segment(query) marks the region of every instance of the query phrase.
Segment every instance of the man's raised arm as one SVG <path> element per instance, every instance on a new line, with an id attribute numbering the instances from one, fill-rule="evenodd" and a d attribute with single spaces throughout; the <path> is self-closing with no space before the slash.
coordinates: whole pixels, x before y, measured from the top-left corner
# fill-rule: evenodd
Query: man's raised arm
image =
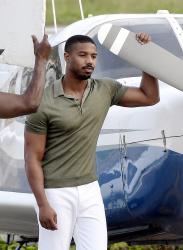
<path id="1" fill-rule="evenodd" d="M 48 59 L 51 53 L 52 49 L 48 41 L 48 36 L 46 35 L 45 34 L 43 40 L 39 43 L 36 37 L 32 36 L 33 41 L 34 45 L 35 63 L 34 71 L 32 79 L 27 89 L 24 94 L 20 95 L 13 94 L 0 92 L 0 118 L 10 118 L 36 112 L 38 109 L 42 96 L 45 84 L 45 68 L 46 62 Z"/>
<path id="2" fill-rule="evenodd" d="M 141 83 L 139 88 L 135 87 L 129 87 L 123 98 L 119 101 L 118 105 L 121 106 L 130 107 L 149 106 L 153 105 L 159 102 L 160 99 L 159 94 L 159 88 L 158 79 L 144 72 L 142 72 L 142 78 Z M 148 43 L 152 39 L 147 34 L 138 32 L 137 35 L 137 41 L 143 45 L 144 44 Z"/>

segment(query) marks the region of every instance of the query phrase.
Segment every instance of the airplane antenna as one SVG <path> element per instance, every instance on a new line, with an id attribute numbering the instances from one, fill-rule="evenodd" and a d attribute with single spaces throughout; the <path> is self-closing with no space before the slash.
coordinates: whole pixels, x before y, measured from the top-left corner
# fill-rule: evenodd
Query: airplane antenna
<path id="1" fill-rule="evenodd" d="M 52 4 L 53 12 L 54 23 L 55 33 L 57 33 L 57 25 L 56 20 L 55 7 L 54 0 L 52 0 Z"/>
<path id="2" fill-rule="evenodd" d="M 81 0 L 79 0 L 79 2 L 81 14 L 82 19 L 84 19 L 83 8 L 82 9 L 82 4 Z"/>

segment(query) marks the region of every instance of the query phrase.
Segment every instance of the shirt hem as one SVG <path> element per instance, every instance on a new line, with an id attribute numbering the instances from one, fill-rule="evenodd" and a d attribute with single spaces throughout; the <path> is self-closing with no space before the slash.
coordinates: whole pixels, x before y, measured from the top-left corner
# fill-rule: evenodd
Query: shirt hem
<path id="1" fill-rule="evenodd" d="M 98 180 L 98 178 L 96 174 L 88 174 L 90 175 L 86 175 L 77 177 L 64 177 L 57 179 L 45 179 L 44 182 L 44 188 L 58 188 L 69 187 L 73 187 L 82 185 L 90 183 L 94 181 Z"/>

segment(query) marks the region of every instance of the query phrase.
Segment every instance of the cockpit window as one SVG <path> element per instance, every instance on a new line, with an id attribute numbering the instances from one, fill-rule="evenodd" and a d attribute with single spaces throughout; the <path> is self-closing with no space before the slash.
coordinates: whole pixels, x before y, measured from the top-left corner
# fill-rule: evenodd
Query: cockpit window
<path id="1" fill-rule="evenodd" d="M 171 27 L 168 22 L 165 18 L 143 18 L 139 19 L 135 18 L 124 19 L 116 20 L 110 22 L 116 25 L 127 29 L 135 33 L 139 32 L 143 32 L 151 36 L 153 42 L 167 50 L 178 57 L 183 58 L 183 52 L 180 47 Z M 98 52 L 97 61 L 97 65 L 93 75 L 93 77 L 97 78 L 102 77 L 110 77 L 116 79 L 128 77 L 134 77 L 141 76 L 141 70 L 135 67 L 121 59 L 106 49 L 98 42 L 97 35 L 100 26 L 98 26 L 95 28 L 86 35 L 90 36 L 94 40 L 97 46 Z"/>
<path id="2" fill-rule="evenodd" d="M 183 29 L 183 18 L 179 17 L 175 18 L 177 22 L 178 22 L 182 29 Z"/>

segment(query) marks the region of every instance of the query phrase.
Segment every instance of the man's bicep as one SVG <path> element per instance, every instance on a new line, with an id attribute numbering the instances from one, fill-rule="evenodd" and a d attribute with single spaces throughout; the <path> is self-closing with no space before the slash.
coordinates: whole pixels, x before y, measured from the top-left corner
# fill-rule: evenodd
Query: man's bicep
<path id="1" fill-rule="evenodd" d="M 130 107 L 134 107 L 145 106 L 147 105 L 147 98 L 141 89 L 136 87 L 129 87 L 126 92 L 125 94 L 118 103 L 118 106 Z"/>
<path id="2" fill-rule="evenodd" d="M 46 135 L 43 134 L 43 135 L 33 133 L 26 131 L 25 132 L 25 159 L 28 159 L 29 157 L 33 157 L 37 160 L 41 161 L 42 157 L 43 157 L 46 143 Z"/>

